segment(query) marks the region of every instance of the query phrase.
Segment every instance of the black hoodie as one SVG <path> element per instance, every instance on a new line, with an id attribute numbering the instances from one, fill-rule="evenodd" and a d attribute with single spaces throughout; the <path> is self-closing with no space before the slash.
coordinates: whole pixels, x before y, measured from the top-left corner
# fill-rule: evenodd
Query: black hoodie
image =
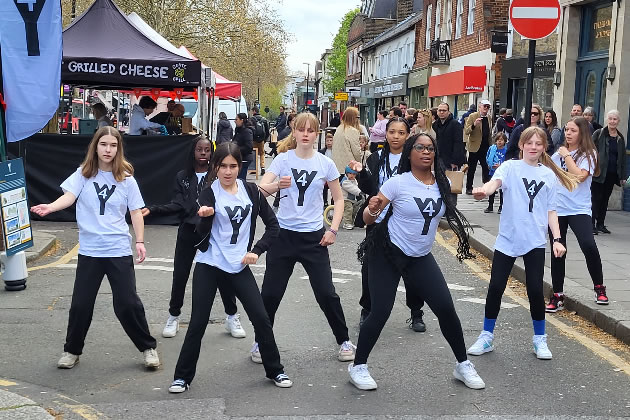
<path id="1" fill-rule="evenodd" d="M 435 132 L 439 155 L 447 170 L 451 169 L 451 164 L 459 166 L 463 165 L 465 161 L 465 146 L 463 140 L 463 128 L 458 121 L 454 119 L 452 113 L 443 121 L 439 118 L 434 122 L 432 127 Z"/>

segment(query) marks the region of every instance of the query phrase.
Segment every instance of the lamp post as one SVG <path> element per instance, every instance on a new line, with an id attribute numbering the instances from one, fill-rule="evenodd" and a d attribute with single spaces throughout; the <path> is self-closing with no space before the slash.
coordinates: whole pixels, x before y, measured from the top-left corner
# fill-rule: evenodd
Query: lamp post
<path id="1" fill-rule="evenodd" d="M 307 72 L 306 87 L 306 91 L 305 106 L 308 107 L 309 89 L 310 68 L 310 63 L 302 63 L 306 65 L 307 65 Z"/>

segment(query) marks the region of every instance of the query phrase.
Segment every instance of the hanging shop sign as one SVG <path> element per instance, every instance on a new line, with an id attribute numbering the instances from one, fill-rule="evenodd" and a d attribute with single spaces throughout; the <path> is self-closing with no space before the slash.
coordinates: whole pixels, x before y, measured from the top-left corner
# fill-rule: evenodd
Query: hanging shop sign
<path id="1" fill-rule="evenodd" d="M 405 96 L 407 93 L 407 75 L 403 75 L 381 80 L 374 81 L 374 97 L 377 98 L 397 96 Z"/>

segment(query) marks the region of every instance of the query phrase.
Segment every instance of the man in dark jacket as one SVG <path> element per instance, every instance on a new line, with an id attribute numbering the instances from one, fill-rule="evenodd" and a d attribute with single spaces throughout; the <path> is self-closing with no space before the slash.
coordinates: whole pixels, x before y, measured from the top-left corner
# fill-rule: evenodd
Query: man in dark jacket
<path id="1" fill-rule="evenodd" d="M 282 106 L 280 106 L 280 113 L 276 119 L 275 126 L 277 133 L 279 133 L 286 127 L 287 123 L 287 117 L 285 113 L 285 108 Z"/>
<path id="2" fill-rule="evenodd" d="M 462 116 L 459 121 L 459 122 L 463 128 L 466 120 L 470 114 L 477 111 L 477 108 L 475 104 L 471 104 L 470 103 L 469 108 Z"/>
<path id="3" fill-rule="evenodd" d="M 440 158 L 447 170 L 455 170 L 463 164 L 465 160 L 465 155 L 463 139 L 463 128 L 453 116 L 450 112 L 448 103 L 441 103 L 438 107 L 438 119 L 433 124 L 433 129 L 436 134 L 436 140 L 438 147 Z"/>

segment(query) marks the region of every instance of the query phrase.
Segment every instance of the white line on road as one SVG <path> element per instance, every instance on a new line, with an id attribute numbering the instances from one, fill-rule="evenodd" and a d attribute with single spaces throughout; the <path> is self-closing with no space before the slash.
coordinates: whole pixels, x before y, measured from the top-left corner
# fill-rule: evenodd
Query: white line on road
<path id="1" fill-rule="evenodd" d="M 512 18 L 529 19 L 557 19 L 559 11 L 557 8 L 551 7 L 514 7 L 512 10 Z"/>
<path id="2" fill-rule="evenodd" d="M 460 298 L 456 300 L 466 302 L 481 304 L 485 305 L 486 300 L 481 298 Z M 501 308 L 506 309 L 515 308 L 520 306 L 521 305 L 502 302 L 501 303 Z"/>

